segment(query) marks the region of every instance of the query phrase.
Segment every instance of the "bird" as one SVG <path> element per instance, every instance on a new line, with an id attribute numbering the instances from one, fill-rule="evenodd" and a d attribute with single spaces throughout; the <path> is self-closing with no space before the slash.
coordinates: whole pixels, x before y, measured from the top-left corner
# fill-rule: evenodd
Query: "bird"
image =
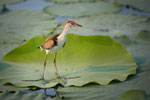
<path id="1" fill-rule="evenodd" d="M 67 38 L 68 30 L 71 29 L 69 28 L 73 26 L 77 27 L 81 27 L 83 26 L 79 24 L 74 21 L 70 20 L 68 21 L 66 21 L 64 28 L 62 32 L 63 33 L 57 34 L 55 34 L 47 38 L 40 47 L 37 47 L 41 49 L 41 50 L 45 50 L 46 53 L 43 66 L 42 78 L 40 79 L 44 80 L 44 76 L 46 64 L 46 60 L 49 53 L 56 53 L 54 54 L 54 58 L 53 62 L 55 67 L 57 79 L 61 78 L 56 65 L 56 60 L 57 52 L 62 48 L 65 46 L 66 38 Z"/>

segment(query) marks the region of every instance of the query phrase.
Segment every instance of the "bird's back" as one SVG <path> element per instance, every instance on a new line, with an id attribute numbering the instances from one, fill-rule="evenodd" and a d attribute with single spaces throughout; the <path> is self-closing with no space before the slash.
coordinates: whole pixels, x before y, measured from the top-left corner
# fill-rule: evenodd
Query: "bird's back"
<path id="1" fill-rule="evenodd" d="M 51 36 L 46 39 L 41 46 L 41 48 L 46 49 L 48 50 L 57 45 L 57 37 L 61 34 L 55 34 Z"/>

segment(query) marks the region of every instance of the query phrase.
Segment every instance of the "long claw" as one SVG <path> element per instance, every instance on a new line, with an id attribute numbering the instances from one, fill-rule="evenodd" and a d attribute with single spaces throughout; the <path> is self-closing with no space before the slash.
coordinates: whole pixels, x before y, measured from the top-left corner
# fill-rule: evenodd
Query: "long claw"
<path id="1" fill-rule="evenodd" d="M 59 73 L 56 72 L 55 75 L 56 73 L 57 79 L 61 78 L 59 74 Z"/>

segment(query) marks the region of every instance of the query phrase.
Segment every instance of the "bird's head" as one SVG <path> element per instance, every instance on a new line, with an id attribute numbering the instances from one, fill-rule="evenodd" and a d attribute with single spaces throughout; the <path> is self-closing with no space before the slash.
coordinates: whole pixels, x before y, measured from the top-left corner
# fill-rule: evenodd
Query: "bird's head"
<path id="1" fill-rule="evenodd" d="M 68 20 L 70 21 L 68 21 L 65 23 L 71 25 L 69 26 L 81 27 L 83 26 L 79 24 L 74 21 Z"/>

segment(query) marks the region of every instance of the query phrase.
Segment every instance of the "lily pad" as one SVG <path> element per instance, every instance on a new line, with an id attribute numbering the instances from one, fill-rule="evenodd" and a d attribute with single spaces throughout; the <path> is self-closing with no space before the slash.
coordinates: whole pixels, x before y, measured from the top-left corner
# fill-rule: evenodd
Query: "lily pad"
<path id="1" fill-rule="evenodd" d="M 31 38 L 36 36 L 39 35 L 45 35 L 51 32 L 57 25 L 57 21 L 52 18 L 54 17 L 40 12 L 32 11 L 10 11 L 10 12 L 0 15 L 0 43 L 1 41 L 2 45 L 0 45 L 0 51 L 2 51 L 0 57 L 1 58 L 9 51 L 15 48 L 21 44 L 25 42 Z"/>
<path id="2" fill-rule="evenodd" d="M 150 41 L 140 40 L 135 40 L 135 44 L 131 45 L 130 45 L 126 48 L 132 55 L 133 56 L 138 57 L 142 56 L 140 57 L 146 56 L 150 56 L 150 51 L 149 53 L 150 49 L 150 45 L 149 47 Z"/>
<path id="3" fill-rule="evenodd" d="M 12 4 L 24 1 L 25 0 L 0 0 L 0 5 L 7 4 Z"/>
<path id="4" fill-rule="evenodd" d="M 56 16 L 74 17 L 88 16 L 93 15 L 99 15 L 105 13 L 114 13 L 119 11 L 121 7 L 111 3 L 103 1 L 99 2 L 91 3 L 81 3 L 65 4 L 57 4 L 48 6 L 45 8 L 44 9 L 45 12 Z"/>
<path id="5" fill-rule="evenodd" d="M 139 32 L 136 37 L 137 39 L 146 40 L 150 41 L 150 31 L 144 30 L 143 30 Z"/>
<path id="6" fill-rule="evenodd" d="M 26 93 L 22 91 L 7 91 L 0 93 L 0 99 L 3 100 L 60 100 L 62 99 L 58 97 L 52 98 L 50 97 L 45 95 L 45 94 L 30 93 Z"/>
<path id="7" fill-rule="evenodd" d="M 127 36 L 126 35 L 122 35 L 120 36 L 116 36 L 115 39 L 117 41 L 123 45 L 126 46 L 133 44 L 132 43 L 131 39 Z"/>
<path id="8" fill-rule="evenodd" d="M 133 77 L 129 77 L 131 78 L 127 80 L 126 81 L 107 85 L 101 86 L 103 85 L 93 85 L 93 84 L 82 87 L 63 87 L 65 88 L 59 87 L 58 90 L 59 95 L 64 97 L 65 99 L 66 100 L 78 100 L 76 99 L 83 100 L 97 100 L 97 98 L 100 98 L 100 100 L 118 100 L 118 98 L 120 98 L 124 100 L 123 98 L 136 98 L 138 95 L 139 93 L 139 97 L 142 97 L 146 95 L 146 97 L 150 97 L 147 95 L 150 95 L 150 78 L 146 76 L 148 76 L 150 75 L 150 71 L 148 71 L 140 73 Z M 130 99 L 127 99 L 127 100 L 131 100 Z M 131 99 L 132 100 L 134 100 L 135 99 Z M 150 99 L 145 99 L 148 100 Z"/>
<path id="9" fill-rule="evenodd" d="M 49 54 L 49 56 L 47 60 L 47 66 L 46 68 L 45 79 L 49 82 L 45 84 L 44 85 L 42 81 L 38 81 L 38 79 L 42 77 L 41 76 L 44 58 L 45 52 L 40 52 L 40 50 L 36 48 L 42 44 L 42 42 L 48 37 L 41 37 L 41 36 L 33 38 L 23 45 L 15 49 L 4 56 L 3 61 L 7 62 L 10 67 L 7 68 L 3 70 L 1 70 L 0 75 L 0 84 L 4 84 L 7 82 L 11 83 L 17 86 L 23 87 L 30 86 L 36 86 L 44 88 L 48 87 L 52 87 L 59 83 L 65 86 L 82 86 L 88 83 L 93 82 L 104 85 L 108 84 L 113 80 L 125 81 L 128 76 L 128 75 L 135 74 L 136 72 L 136 68 L 137 68 L 136 64 L 131 56 L 122 45 L 113 40 L 108 36 L 81 36 L 73 34 L 69 34 L 67 38 L 65 47 L 58 52 L 57 59 L 57 65 L 62 78 L 63 79 L 56 79 L 55 70 L 53 66 L 54 66 L 52 62 L 53 60 L 53 54 Z M 9 74 L 5 74 L 8 73 L 9 71 Z M 35 81 L 30 81 L 33 80 Z"/>
<path id="10" fill-rule="evenodd" d="M 150 12 L 150 5 L 149 7 L 150 1 L 148 0 L 115 0 L 116 3 L 124 5 L 127 5 L 142 11 L 149 12 Z"/>
<path id="11" fill-rule="evenodd" d="M 7 91 L 16 91 L 20 90 L 24 91 L 25 90 L 29 90 L 31 88 L 20 88 L 9 85 L 3 85 L 5 86 L 0 86 L 0 92 Z"/>
<path id="12" fill-rule="evenodd" d="M 71 30 L 71 32 L 75 32 L 76 34 L 83 35 L 105 35 L 113 37 L 117 35 L 118 36 L 125 35 L 131 37 L 129 38 L 134 38 L 141 30 L 145 30 L 150 31 L 150 23 L 149 19 L 150 17 L 138 16 L 129 15 L 119 14 L 103 14 L 105 15 L 95 16 L 87 17 L 76 19 L 76 22 L 79 22 L 82 26 L 83 24 L 83 28 L 79 29 L 75 29 L 75 28 Z M 55 31 L 57 32 L 61 32 L 63 28 L 64 25 L 63 24 Z"/>
<path id="13" fill-rule="evenodd" d="M 47 1 L 59 3 L 71 3 L 84 2 L 90 2 L 101 1 L 103 0 L 47 0 Z"/>
<path id="14" fill-rule="evenodd" d="M 148 98 L 150 97 L 148 96 L 147 96 L 144 90 L 130 90 L 128 91 L 121 96 L 118 100 L 150 100 Z M 146 99 L 146 98 L 147 98 L 148 99 Z"/>
<path id="15" fill-rule="evenodd" d="M 139 70 L 142 71 L 146 71 L 150 70 L 150 58 L 149 58 L 142 64 L 141 65 Z"/>

